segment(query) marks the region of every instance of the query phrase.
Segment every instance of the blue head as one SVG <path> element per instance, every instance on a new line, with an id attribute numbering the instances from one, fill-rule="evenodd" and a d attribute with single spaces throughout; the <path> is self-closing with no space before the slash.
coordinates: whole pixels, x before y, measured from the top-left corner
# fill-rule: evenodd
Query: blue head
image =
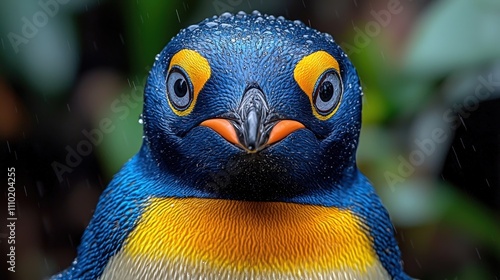
<path id="1" fill-rule="evenodd" d="M 164 49 L 157 58 L 149 77 L 145 95 L 144 116 L 145 146 L 159 168 L 176 177 L 184 185 L 219 197 L 250 200 L 276 200 L 347 186 L 355 171 L 355 154 L 360 128 L 361 104 L 361 89 L 355 69 L 345 54 L 329 35 L 310 28 L 301 23 L 255 13 L 234 15 L 227 14 L 207 20 L 182 30 Z"/>

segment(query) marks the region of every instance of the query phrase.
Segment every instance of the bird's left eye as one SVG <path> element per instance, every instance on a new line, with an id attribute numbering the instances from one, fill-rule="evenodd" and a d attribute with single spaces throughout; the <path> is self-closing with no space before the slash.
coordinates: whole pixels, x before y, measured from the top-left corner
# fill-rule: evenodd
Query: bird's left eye
<path id="1" fill-rule="evenodd" d="M 192 86 L 186 74 L 178 67 L 171 68 L 171 70 L 167 78 L 167 95 L 172 106 L 177 110 L 182 111 L 187 109 L 191 103 L 193 99 L 193 93 Z"/>
<path id="2" fill-rule="evenodd" d="M 333 70 L 328 70 L 321 75 L 315 88 L 313 96 L 313 103 L 315 108 L 320 115 L 325 116 L 330 114 L 337 109 L 338 105 L 339 105 L 343 89 L 343 86 L 341 80 L 337 71 Z"/>

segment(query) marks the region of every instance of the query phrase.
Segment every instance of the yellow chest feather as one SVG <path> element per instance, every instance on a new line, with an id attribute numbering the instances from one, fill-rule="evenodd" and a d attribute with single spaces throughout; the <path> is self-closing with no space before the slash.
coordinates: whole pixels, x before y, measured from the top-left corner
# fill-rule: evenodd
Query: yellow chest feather
<path id="1" fill-rule="evenodd" d="M 150 201 L 136 227 L 128 237 L 120 252 L 112 258 L 105 270 L 102 278 L 116 278 L 129 276 L 131 278 L 178 278 L 231 279 L 239 278 L 270 279 L 316 278 L 314 275 L 329 279 L 373 278 L 383 279 L 388 276 L 380 264 L 372 246 L 372 241 L 368 233 L 362 228 L 360 220 L 349 211 L 331 207 L 272 202 L 253 202 L 192 198 L 155 198 Z"/>

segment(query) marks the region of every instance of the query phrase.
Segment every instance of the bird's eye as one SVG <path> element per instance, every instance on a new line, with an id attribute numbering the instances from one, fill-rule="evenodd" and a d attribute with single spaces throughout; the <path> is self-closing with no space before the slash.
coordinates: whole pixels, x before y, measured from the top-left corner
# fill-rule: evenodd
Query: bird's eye
<path id="1" fill-rule="evenodd" d="M 323 116 L 327 116 L 337 109 L 338 105 L 339 105 L 343 89 L 343 86 L 339 75 L 337 71 L 330 69 L 323 73 L 318 81 L 314 91 L 313 98 L 313 103 L 318 113 Z"/>
<path id="2" fill-rule="evenodd" d="M 171 70 L 167 78 L 167 95 L 172 106 L 177 110 L 182 111 L 187 109 L 191 103 L 193 99 L 193 94 L 192 86 L 186 74 L 178 67 L 171 68 Z"/>

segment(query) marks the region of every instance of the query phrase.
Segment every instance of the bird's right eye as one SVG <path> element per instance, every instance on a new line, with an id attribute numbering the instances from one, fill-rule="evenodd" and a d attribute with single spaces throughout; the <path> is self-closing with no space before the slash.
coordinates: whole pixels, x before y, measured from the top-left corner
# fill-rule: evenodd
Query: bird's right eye
<path id="1" fill-rule="evenodd" d="M 192 85 L 184 71 L 178 67 L 173 67 L 168 75 L 167 80 L 167 95 L 169 100 L 171 104 L 175 109 L 179 111 L 183 111 L 187 109 L 190 105 L 193 100 L 193 89 Z"/>

